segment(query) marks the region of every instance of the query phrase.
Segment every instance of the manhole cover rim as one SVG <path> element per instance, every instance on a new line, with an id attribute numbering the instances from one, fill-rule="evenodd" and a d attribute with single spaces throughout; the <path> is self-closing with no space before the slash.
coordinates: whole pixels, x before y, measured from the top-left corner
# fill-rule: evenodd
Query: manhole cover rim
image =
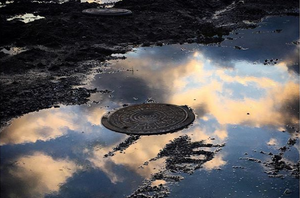
<path id="1" fill-rule="evenodd" d="M 191 123 L 192 124 L 195 119 L 195 115 L 191 108 L 185 105 L 181 106 L 172 104 L 162 103 L 147 103 L 145 104 L 137 104 L 117 109 L 111 112 L 106 113 L 101 119 L 101 124 L 106 128 L 110 130 L 115 132 L 128 134 L 131 135 L 154 135 L 170 133 L 176 132 L 188 127 Z M 179 109 L 185 112 L 186 115 L 184 119 L 181 123 L 177 123 L 173 124 L 171 129 L 161 129 L 157 131 L 129 131 L 125 128 L 120 128 L 110 123 L 109 118 L 115 113 L 119 111 L 124 111 L 127 109 L 133 108 L 135 107 L 142 106 L 144 105 L 155 105 L 160 106 L 158 105 L 165 106 L 171 106 Z M 174 128 L 174 126 L 179 125 L 179 124 L 181 125 Z"/>

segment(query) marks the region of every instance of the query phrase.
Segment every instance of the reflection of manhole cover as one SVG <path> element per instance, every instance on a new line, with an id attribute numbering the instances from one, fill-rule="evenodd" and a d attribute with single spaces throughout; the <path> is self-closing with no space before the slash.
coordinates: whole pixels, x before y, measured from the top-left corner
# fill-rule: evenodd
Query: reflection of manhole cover
<path id="1" fill-rule="evenodd" d="M 126 9 L 110 8 L 89 8 L 91 9 L 86 9 L 82 11 L 82 13 L 90 15 L 108 16 L 118 16 L 127 15 L 131 15 L 132 13 L 131 11 Z"/>
<path id="2" fill-rule="evenodd" d="M 151 104 L 145 104 L 135 105 L 123 108 L 116 111 L 105 116 L 103 116 L 101 121 L 104 126 L 109 129 L 118 132 L 130 134 L 146 135 L 166 133 L 170 132 L 174 132 L 184 128 L 193 122 L 195 118 L 195 116 L 191 109 L 186 106 L 180 106 L 165 104 L 149 103 Z"/>

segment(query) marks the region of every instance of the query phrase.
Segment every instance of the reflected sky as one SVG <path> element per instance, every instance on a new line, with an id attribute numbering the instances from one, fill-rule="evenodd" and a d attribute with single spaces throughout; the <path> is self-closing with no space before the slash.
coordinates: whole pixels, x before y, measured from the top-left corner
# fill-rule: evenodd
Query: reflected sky
<path id="1" fill-rule="evenodd" d="M 296 43 L 299 39 L 299 19 L 295 17 L 266 18 L 257 29 L 235 31 L 220 45 L 205 46 L 197 44 L 173 45 L 160 47 L 138 48 L 126 54 L 126 60 L 113 60 L 98 69 L 99 73 L 93 75 L 86 86 L 111 91 L 110 93 L 97 93 L 91 96 L 91 100 L 88 104 L 79 106 L 63 106 L 31 113 L 13 120 L 10 126 L 0 132 L 1 158 L 1 190 L 1 196 L 8 197 L 126 197 L 133 192 L 154 174 L 165 169 L 165 158 L 151 161 L 171 141 L 187 134 L 192 142 L 204 141 L 209 144 L 226 144 L 213 158 L 205 163 L 191 175 L 179 173 L 185 179 L 175 185 L 163 180 L 153 180 L 153 185 L 164 184 L 170 189 L 170 197 L 265 197 L 281 197 L 286 189 L 290 189 L 292 193 L 283 196 L 288 197 L 299 197 L 299 180 L 292 178 L 288 171 L 281 171 L 285 179 L 271 178 L 265 173 L 266 169 L 262 164 L 240 159 L 246 155 L 264 162 L 272 158 L 259 151 L 278 153 L 280 148 L 287 145 L 289 138 L 298 138 L 299 124 L 299 47 Z M 101 117 L 106 113 L 125 104 L 137 104 L 146 102 L 151 101 L 191 106 L 197 116 L 192 126 L 176 133 L 141 137 L 122 152 L 115 152 L 113 156 L 107 156 L 117 145 L 126 140 L 129 136 L 109 131 L 100 124 Z M 284 159 L 295 164 L 299 159 L 299 149 L 295 146 L 291 146 L 284 154 Z M 202 148 L 213 152 L 217 148 Z M 200 192 L 199 185 L 203 187 Z"/>

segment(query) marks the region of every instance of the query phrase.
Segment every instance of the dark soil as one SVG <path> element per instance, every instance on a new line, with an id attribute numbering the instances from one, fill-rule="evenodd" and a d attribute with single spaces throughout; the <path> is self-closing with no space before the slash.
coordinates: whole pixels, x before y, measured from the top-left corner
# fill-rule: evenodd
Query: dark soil
<path id="1" fill-rule="evenodd" d="M 242 1 L 224 0 L 215 0 L 211 1 L 205 0 L 166 0 L 162 1 L 154 0 L 124 0 L 115 4 L 116 8 L 130 9 L 133 13 L 131 16 L 111 17 L 89 16 L 82 14 L 82 9 L 100 6 L 96 4 L 81 3 L 74 1 L 61 4 L 53 3 L 35 3 L 20 0 L 0 8 L 0 48 L 19 47 L 26 47 L 28 51 L 12 56 L 0 52 L 1 99 L 1 126 L 12 118 L 23 114 L 61 104 L 81 104 L 86 102 L 89 95 L 98 90 L 78 89 L 73 85 L 79 85 L 86 74 L 93 65 L 83 65 L 81 61 L 90 60 L 104 61 L 108 59 L 112 53 L 124 53 L 131 48 L 127 46 L 139 46 L 160 45 L 175 43 L 195 42 L 202 43 L 214 43 L 222 41 L 222 36 L 237 28 L 248 28 L 254 25 L 245 24 L 242 20 L 258 21 L 266 15 L 299 15 L 299 4 L 298 0 L 285 1 L 281 0 L 246 0 Z M 7 21 L 7 19 L 17 14 L 34 13 L 46 18 L 29 23 L 24 23 L 17 20 Z M 227 11 L 215 13 L 228 7 Z"/>

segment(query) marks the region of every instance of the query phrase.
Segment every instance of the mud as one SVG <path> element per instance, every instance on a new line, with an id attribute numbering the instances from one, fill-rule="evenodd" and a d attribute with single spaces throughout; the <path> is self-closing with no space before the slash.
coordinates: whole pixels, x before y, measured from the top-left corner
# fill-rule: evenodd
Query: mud
<path id="1" fill-rule="evenodd" d="M 295 0 L 289 1 L 277 0 L 272 2 L 265 0 L 234 1 L 230 0 L 212 1 L 197 0 L 183 1 L 128 0 L 116 3 L 114 8 L 122 8 L 131 10 L 133 14 L 129 16 L 111 17 L 89 16 L 82 14 L 82 10 L 97 7 L 97 4 L 81 3 L 74 1 L 61 4 L 55 3 L 42 3 L 19 0 L 0 8 L 0 19 L 1 33 L 0 48 L 21 47 L 26 47 L 27 51 L 16 55 L 7 55 L 0 51 L 1 85 L 1 126 L 12 118 L 30 112 L 63 104 L 81 104 L 86 102 L 90 94 L 98 90 L 79 89 L 73 87 L 80 84 L 89 70 L 94 65 L 81 63 L 87 60 L 93 60 L 102 62 L 110 58 L 111 53 L 124 53 L 137 46 L 163 45 L 174 43 L 217 43 L 223 40 L 222 36 L 237 28 L 248 28 L 255 27 L 255 22 L 268 15 L 298 15 L 299 2 Z M 16 20 L 7 21 L 10 17 L 26 13 L 32 13 L 46 18 L 27 23 Z"/>

